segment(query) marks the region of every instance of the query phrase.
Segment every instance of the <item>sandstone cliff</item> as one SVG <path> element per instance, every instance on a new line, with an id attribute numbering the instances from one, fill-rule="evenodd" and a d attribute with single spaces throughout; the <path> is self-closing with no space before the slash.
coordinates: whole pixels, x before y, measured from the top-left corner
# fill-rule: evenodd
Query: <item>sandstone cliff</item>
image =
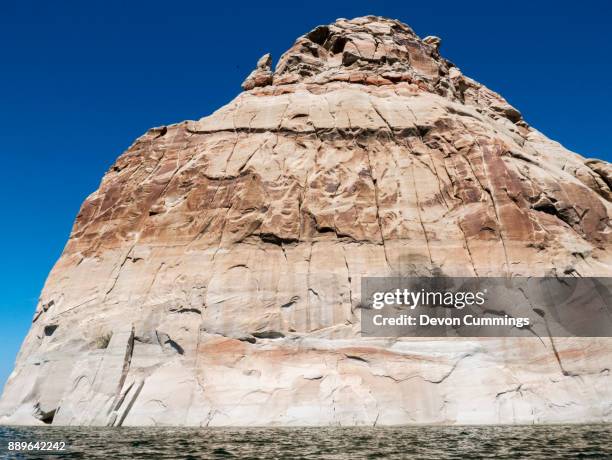
<path id="1" fill-rule="evenodd" d="M 556 339 L 527 337 L 511 339 L 364 339 L 359 336 L 360 278 L 365 275 L 556 276 L 612 276 L 611 227 L 612 169 L 609 163 L 580 157 L 536 131 L 500 96 L 467 77 L 440 54 L 438 37 L 419 39 L 409 27 L 397 21 L 366 16 L 318 27 L 297 40 L 272 69 L 270 56 L 264 56 L 243 84 L 245 91 L 227 105 L 203 119 L 152 129 L 136 141 L 107 172 L 99 188 L 83 204 L 64 252 L 50 274 L 0 405 L 3 422 L 72 425 L 291 425 L 438 423 L 523 423 L 609 421 L 612 417 L 612 339 Z"/>

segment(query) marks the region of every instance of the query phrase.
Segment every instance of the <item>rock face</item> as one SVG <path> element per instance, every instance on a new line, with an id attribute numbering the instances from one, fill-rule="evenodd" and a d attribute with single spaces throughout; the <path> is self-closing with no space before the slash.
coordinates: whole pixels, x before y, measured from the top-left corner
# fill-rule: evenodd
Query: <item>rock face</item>
<path id="1" fill-rule="evenodd" d="M 611 226 L 611 164 L 572 153 L 535 130 L 500 96 L 467 77 L 439 54 L 440 38 L 419 39 L 409 27 L 397 21 L 366 16 L 318 27 L 297 40 L 271 71 L 269 56 L 264 56 L 244 83 L 245 93 L 202 120 L 152 129 L 136 141 L 107 172 L 99 188 L 83 204 L 64 252 L 48 277 L 29 332 L 4 392 L 0 408 L 4 423 L 51 423 L 61 425 L 373 425 L 417 423 L 531 423 L 609 421 L 612 417 L 612 339 L 364 339 L 359 334 L 360 280 L 363 275 L 542 276 L 612 276 Z"/>

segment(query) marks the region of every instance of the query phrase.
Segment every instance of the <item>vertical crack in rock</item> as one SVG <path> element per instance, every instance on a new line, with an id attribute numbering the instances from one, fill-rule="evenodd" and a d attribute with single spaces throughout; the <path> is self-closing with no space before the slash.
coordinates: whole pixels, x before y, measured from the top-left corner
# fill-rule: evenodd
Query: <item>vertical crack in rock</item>
<path id="1" fill-rule="evenodd" d="M 353 303 L 352 286 L 352 279 L 349 267 L 348 261 L 346 257 L 346 252 L 344 246 L 342 249 L 346 269 L 347 277 L 347 286 L 349 295 L 349 299 L 350 309 L 351 313 L 354 313 Z"/>
<path id="2" fill-rule="evenodd" d="M 544 317 L 552 350 L 561 372 L 564 376 L 575 377 L 581 375 L 576 373 L 569 371 L 564 367 L 561 357 L 558 351 L 547 321 Z"/>
<path id="3" fill-rule="evenodd" d="M 368 99 L 369 103 L 372 108 L 376 113 L 381 120 L 386 126 L 389 131 L 389 133 L 393 138 L 394 136 L 394 131 L 393 129 L 386 119 L 381 113 L 374 103 L 373 103 L 371 98 Z"/>
<path id="4" fill-rule="evenodd" d="M 510 265 L 506 243 L 503 233 L 504 231 L 504 225 L 500 218 L 498 207 L 494 193 L 494 189 L 492 183 L 491 176 L 487 170 L 487 163 L 485 154 L 487 151 L 481 144 L 477 137 L 475 142 L 478 144 L 481 155 L 481 159 L 485 178 L 489 184 L 483 188 L 490 198 L 498 226 L 498 231 L 503 249 L 506 264 L 505 267 L 506 275 L 510 277 Z"/>
<path id="5" fill-rule="evenodd" d="M 382 220 L 380 213 L 380 205 L 378 189 L 377 184 L 377 180 L 374 175 L 374 171 L 372 165 L 369 152 L 367 149 L 363 149 L 366 155 L 369 171 L 369 176 L 371 179 L 374 195 L 374 201 L 376 212 L 376 218 L 378 225 L 380 236 L 380 240 L 383 247 L 383 251 L 385 260 L 388 268 L 392 270 L 391 264 L 390 264 L 387 252 L 387 247 L 385 241 L 384 231 L 383 227 Z"/>
<path id="6" fill-rule="evenodd" d="M 434 157 L 430 148 L 426 146 L 430 162 L 432 163 L 433 169 L 432 173 L 433 173 L 437 181 L 439 194 L 446 208 L 450 210 L 451 208 L 448 203 L 445 196 L 444 192 L 444 188 L 442 186 L 442 181 L 440 177 L 441 175 L 438 170 Z"/>
<path id="7" fill-rule="evenodd" d="M 144 296 L 143 300 L 145 303 L 148 299 L 151 291 L 160 272 L 163 268 L 166 262 L 162 262 L 158 267 L 154 273 L 150 283 Z"/>
<path id="8" fill-rule="evenodd" d="M 130 255 L 137 243 L 133 243 L 128 249 L 125 254 L 122 258 L 122 260 L 117 269 L 117 271 L 113 278 L 112 283 L 105 293 L 103 301 L 104 302 L 109 294 L 113 291 L 118 281 L 121 271 L 127 262 L 130 258 Z"/>
<path id="9" fill-rule="evenodd" d="M 312 330 L 311 315 L 311 305 L 310 298 L 311 298 L 310 294 L 312 290 L 311 287 L 311 265 L 313 248 L 315 243 L 311 241 L 310 246 L 310 251 L 307 259 L 308 269 L 306 277 L 306 297 L 307 301 L 306 316 L 306 331 L 309 332 Z"/>
<path id="10" fill-rule="evenodd" d="M 239 139 L 239 135 L 235 128 L 234 127 L 235 137 L 234 143 L 230 152 L 227 158 L 223 172 L 223 176 L 227 176 L 227 169 L 230 163 L 237 146 Z"/>
<path id="11" fill-rule="evenodd" d="M 421 211 L 421 205 L 419 199 L 418 189 L 415 176 L 414 167 L 414 163 L 413 161 L 411 170 L 412 172 L 412 181 L 414 186 L 415 192 L 416 206 L 415 206 L 420 225 L 422 229 L 425 241 L 429 259 L 430 263 L 430 269 L 433 269 L 434 265 L 432 256 L 429 242 L 429 238 L 427 234 L 427 231 L 423 222 Z"/>
<path id="12" fill-rule="evenodd" d="M 118 405 L 118 401 L 120 400 L 121 392 L 130 368 L 134 346 L 134 334 L 135 330 L 133 325 L 131 330 L 126 346 L 125 354 L 123 362 L 123 366 L 115 394 L 114 400 L 110 407 L 112 408 Z"/>
<path id="13" fill-rule="evenodd" d="M 133 393 L 130 397 L 129 391 L 126 392 L 126 396 L 129 396 L 129 400 L 120 415 L 116 420 L 113 425 L 118 427 L 123 426 L 123 423 L 133 407 L 137 399 L 140 394 L 145 382 L 144 380 L 140 380 L 130 389 L 131 391 L 133 387 Z M 116 410 L 120 410 L 119 409 L 121 405 L 120 403 Z M 120 402 L 123 403 L 123 400 Z"/>
<path id="14" fill-rule="evenodd" d="M 479 277 L 478 271 L 475 264 L 475 260 L 469 246 L 469 242 L 461 223 L 458 223 L 457 227 L 458 227 L 463 237 L 464 241 L 464 246 L 468 254 L 469 259 L 471 268 L 473 270 L 475 277 Z"/>

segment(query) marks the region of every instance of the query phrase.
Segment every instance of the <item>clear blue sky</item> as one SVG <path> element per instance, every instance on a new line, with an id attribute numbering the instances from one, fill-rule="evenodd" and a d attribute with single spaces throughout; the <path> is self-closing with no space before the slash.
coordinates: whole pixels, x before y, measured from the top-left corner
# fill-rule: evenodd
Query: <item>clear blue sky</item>
<path id="1" fill-rule="evenodd" d="M 3 251 L 0 266 L 0 386 L 9 374 L 19 347 L 29 327 L 38 296 L 47 275 L 62 250 L 82 200 L 97 187 L 103 174 L 126 147 L 149 127 L 203 117 L 234 97 L 240 90 L 240 84 L 262 54 L 271 51 L 275 60 L 297 37 L 319 24 L 331 22 L 337 18 L 373 14 L 397 18 L 409 24 L 420 36 L 437 35 L 443 38 L 442 53 L 470 76 L 502 94 L 525 115 L 526 120 L 552 138 L 586 156 L 612 160 L 612 1 L 579 1 L 427 1 L 274 1 L 241 3 L 204 1 L 49 1 L 3 0 L 0 15 L 0 174 L 2 223 L 0 230 Z"/>

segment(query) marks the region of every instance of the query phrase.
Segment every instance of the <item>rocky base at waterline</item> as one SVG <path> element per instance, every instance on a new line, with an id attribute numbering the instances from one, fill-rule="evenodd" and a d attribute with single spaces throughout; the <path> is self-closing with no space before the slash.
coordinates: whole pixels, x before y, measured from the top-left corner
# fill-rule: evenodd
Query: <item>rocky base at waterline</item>
<path id="1" fill-rule="evenodd" d="M 500 96 L 467 77 L 441 54 L 438 37 L 419 39 L 409 27 L 397 21 L 368 16 L 319 27 L 299 38 L 272 69 L 270 55 L 260 59 L 235 100 L 203 119 L 152 129 L 136 141 L 107 172 L 99 188 L 83 204 L 64 252 L 49 276 L 28 333 L 0 403 L 1 423 L 72 425 L 370 425 L 424 423 L 545 423 L 610 421 L 612 417 L 611 339 L 526 337 L 509 339 L 366 339 L 360 337 L 360 279 L 364 276 L 612 276 L 610 226 L 612 167 L 604 161 L 584 159 L 538 133 Z"/>

